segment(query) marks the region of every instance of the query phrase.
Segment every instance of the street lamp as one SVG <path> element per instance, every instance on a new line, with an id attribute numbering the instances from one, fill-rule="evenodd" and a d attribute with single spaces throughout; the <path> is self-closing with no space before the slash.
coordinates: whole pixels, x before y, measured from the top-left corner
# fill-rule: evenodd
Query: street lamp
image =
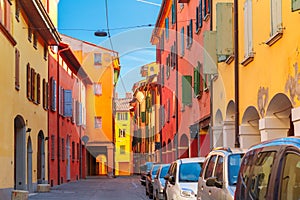
<path id="1" fill-rule="evenodd" d="M 107 32 L 103 31 L 98 31 L 94 32 L 94 35 L 98 37 L 106 37 L 108 35 Z"/>

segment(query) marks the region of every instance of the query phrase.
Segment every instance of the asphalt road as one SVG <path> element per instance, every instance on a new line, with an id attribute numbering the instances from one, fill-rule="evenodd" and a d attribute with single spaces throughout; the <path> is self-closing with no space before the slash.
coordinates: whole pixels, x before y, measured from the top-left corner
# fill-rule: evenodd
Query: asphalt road
<path id="1" fill-rule="evenodd" d="M 145 194 L 145 188 L 140 184 L 139 180 L 139 176 L 134 176 L 130 177 L 126 177 L 108 178 L 104 177 L 98 178 L 91 178 L 74 182 L 64 184 L 59 186 L 53 187 L 49 193 L 31 193 L 29 196 L 29 200 L 121 200 L 144 200 L 149 198 Z"/>

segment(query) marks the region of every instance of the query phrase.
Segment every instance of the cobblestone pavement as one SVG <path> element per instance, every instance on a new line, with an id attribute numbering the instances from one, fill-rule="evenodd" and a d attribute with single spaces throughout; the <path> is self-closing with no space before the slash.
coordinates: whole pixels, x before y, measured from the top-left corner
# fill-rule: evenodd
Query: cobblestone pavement
<path id="1" fill-rule="evenodd" d="M 49 193 L 33 193 L 29 194 L 29 200 L 144 200 L 149 198 L 145 194 L 145 188 L 140 184 L 139 180 L 139 176 L 133 176 L 129 177 L 125 177 L 109 178 L 105 177 L 97 178 L 90 178 L 60 185 L 60 186 L 53 187 Z"/>

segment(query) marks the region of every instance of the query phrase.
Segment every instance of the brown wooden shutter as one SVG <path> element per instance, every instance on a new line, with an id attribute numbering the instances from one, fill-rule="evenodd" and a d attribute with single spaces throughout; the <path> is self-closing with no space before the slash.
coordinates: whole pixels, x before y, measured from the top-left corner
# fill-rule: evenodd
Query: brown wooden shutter
<path id="1" fill-rule="evenodd" d="M 35 101 L 35 71 L 32 67 L 31 72 L 31 100 L 34 101 Z"/>
<path id="2" fill-rule="evenodd" d="M 41 83 L 40 78 L 40 74 L 37 74 L 37 103 L 40 104 L 41 88 L 40 90 Z"/>
<path id="3" fill-rule="evenodd" d="M 30 101 L 31 99 L 31 72 L 30 65 L 28 62 L 27 67 L 27 97 Z"/>
<path id="4" fill-rule="evenodd" d="M 16 49 L 15 52 L 15 87 L 18 91 L 20 88 L 20 84 L 19 80 L 21 79 L 19 79 L 20 73 L 20 65 L 19 67 L 20 63 L 19 61 L 20 59 L 20 53 L 18 49 Z"/>

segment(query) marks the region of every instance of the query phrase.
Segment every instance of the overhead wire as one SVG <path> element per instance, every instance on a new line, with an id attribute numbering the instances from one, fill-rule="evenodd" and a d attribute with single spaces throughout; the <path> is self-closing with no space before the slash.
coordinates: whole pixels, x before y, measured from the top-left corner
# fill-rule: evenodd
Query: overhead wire
<path id="1" fill-rule="evenodd" d="M 110 32 L 109 26 L 108 13 L 108 4 L 107 0 L 105 0 L 106 17 L 106 21 L 107 31 L 108 36 L 111 48 L 111 49 L 113 52 L 114 55 L 115 53 L 112 42 Z M 125 92 L 126 95 L 127 91 L 125 85 L 121 76 L 121 72 L 119 75 L 122 86 Z"/>

